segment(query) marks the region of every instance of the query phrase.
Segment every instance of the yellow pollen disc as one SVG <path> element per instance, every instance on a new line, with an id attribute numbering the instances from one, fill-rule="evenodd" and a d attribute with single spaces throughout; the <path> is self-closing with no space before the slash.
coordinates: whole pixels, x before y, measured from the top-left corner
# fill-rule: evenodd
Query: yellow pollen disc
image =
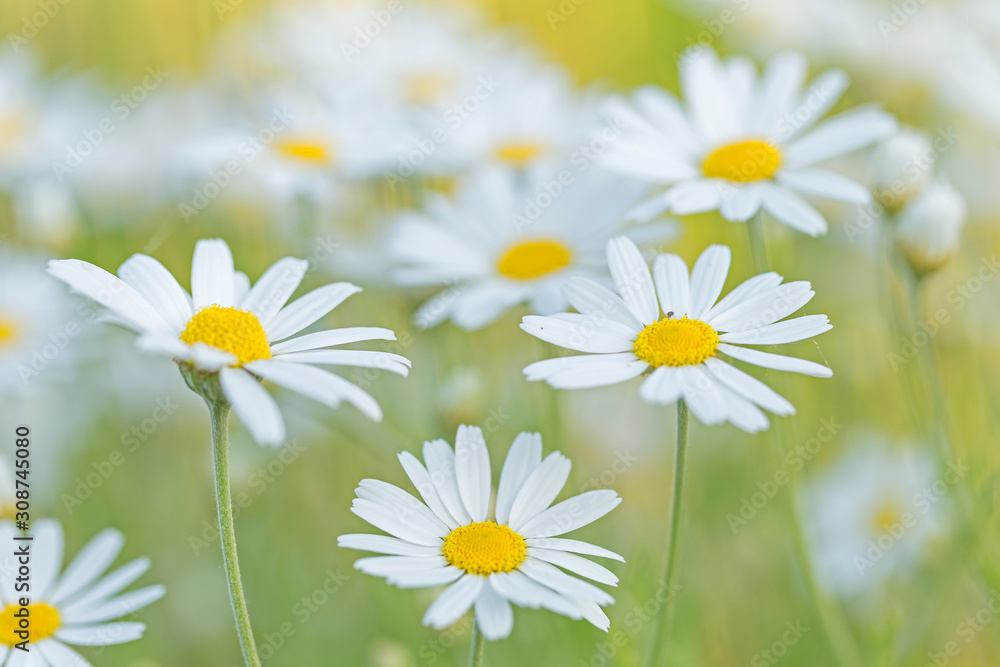
<path id="1" fill-rule="evenodd" d="M 710 326 L 702 321 L 685 317 L 678 319 L 666 318 L 648 325 L 637 336 L 633 346 L 633 352 L 640 358 L 654 367 L 696 365 L 715 355 L 719 339 L 718 333 Z"/>
<path id="2" fill-rule="evenodd" d="M 264 329 L 257 317 L 253 313 L 235 308 L 214 305 L 203 308 L 190 319 L 180 337 L 181 340 L 189 344 L 200 342 L 231 353 L 237 357 L 239 365 L 272 357 Z"/>
<path id="3" fill-rule="evenodd" d="M 761 140 L 750 140 L 727 145 L 717 149 L 707 156 L 702 165 L 705 176 L 726 179 L 736 182 L 747 182 L 771 178 L 781 165 L 782 157 L 777 147 Z"/>
<path id="4" fill-rule="evenodd" d="M 892 528 L 901 522 L 901 509 L 895 501 L 887 501 L 875 511 L 871 518 L 871 523 L 872 527 L 877 533 L 882 534 L 889 533 Z"/>
<path id="5" fill-rule="evenodd" d="M 567 266 L 571 260 L 571 252 L 559 242 L 547 240 L 537 240 L 519 244 L 512 247 L 503 254 L 498 263 L 498 271 L 503 275 L 509 278 L 523 280 L 534 279 L 553 272 Z"/>
<path id="6" fill-rule="evenodd" d="M 323 143 L 316 142 L 292 140 L 276 142 L 276 147 L 279 152 L 286 157 L 306 162 L 315 163 L 328 163 L 332 162 L 331 151 Z"/>
<path id="7" fill-rule="evenodd" d="M 413 76 L 406 80 L 404 84 L 407 100 L 417 104 L 429 105 L 444 96 L 451 84 L 451 77 L 446 74 L 436 73 L 426 73 Z"/>
<path id="8" fill-rule="evenodd" d="M 15 612 L 20 612 L 21 606 L 7 605 L 0 614 L 0 644 L 11 647 L 24 640 L 15 632 L 27 629 L 30 633 L 29 639 L 30 643 L 36 643 L 52 636 L 61 624 L 59 612 L 51 606 L 45 603 L 28 605 L 27 628 L 21 627 L 21 618 L 15 616 Z"/>
<path id="9" fill-rule="evenodd" d="M 526 559 L 526 543 L 523 537 L 506 526 L 487 521 L 470 524 L 456 528 L 445 538 L 442 550 L 447 562 L 469 573 L 483 575 L 514 570 Z"/>
<path id="10" fill-rule="evenodd" d="M 19 328 L 16 322 L 10 319 L 0 317 L 0 345 L 10 344 L 18 338 L 19 334 Z"/>
<path id="11" fill-rule="evenodd" d="M 527 142 L 512 142 L 500 145 L 495 150 L 495 157 L 500 161 L 519 167 L 523 167 L 540 156 L 543 152 L 543 146 L 537 143 Z"/>

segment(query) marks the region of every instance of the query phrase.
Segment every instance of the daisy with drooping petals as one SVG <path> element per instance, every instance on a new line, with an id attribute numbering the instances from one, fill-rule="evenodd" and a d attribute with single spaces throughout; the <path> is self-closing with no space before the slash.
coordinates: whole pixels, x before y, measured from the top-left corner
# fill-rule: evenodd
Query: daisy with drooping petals
<path id="1" fill-rule="evenodd" d="M 361 481 L 351 511 L 390 535 L 344 534 L 337 541 L 343 547 L 386 554 L 359 560 L 354 564 L 360 571 L 380 577 L 403 589 L 449 585 L 427 609 L 423 622 L 439 630 L 453 624 L 474 606 L 477 628 L 487 640 L 506 638 L 514 627 L 511 603 L 530 608 L 544 608 L 575 619 L 585 619 L 606 632 L 610 623 L 600 606 L 613 603 L 612 597 L 599 588 L 562 570 L 608 585 L 616 586 L 618 579 L 611 571 L 576 554 L 624 560 L 621 556 L 585 542 L 557 537 L 601 518 L 617 506 L 621 500 L 613 490 L 591 490 L 550 507 L 567 480 L 571 463 L 557 451 L 542 459 L 542 440 L 538 433 L 520 433 L 514 441 L 501 472 L 494 513 L 490 520 L 491 476 L 489 456 L 480 428 L 460 425 L 454 451 L 444 439 L 424 442 L 424 463 L 407 451 L 399 455 L 400 462 L 424 502 L 389 483 L 369 479 Z"/>
<path id="2" fill-rule="evenodd" d="M 688 214 L 717 210 L 729 221 L 745 222 L 762 209 L 784 224 L 813 236 L 825 233 L 827 225 L 822 215 L 799 195 L 804 194 L 859 204 L 870 202 L 871 194 L 861 185 L 815 164 L 858 149 L 891 135 L 897 127 L 893 117 L 870 105 L 853 109 L 815 125 L 838 100 L 849 82 L 840 70 L 827 71 L 803 91 L 807 65 L 802 56 L 788 52 L 773 58 L 760 80 L 750 60 L 734 57 L 722 62 L 711 48 L 693 48 L 684 55 L 680 74 L 685 106 L 667 91 L 651 86 L 640 88 L 634 95 L 635 110 L 617 102 L 613 109 L 629 120 L 629 130 L 607 151 L 606 164 L 643 180 L 668 185 L 667 191 L 641 204 L 632 213 L 639 220 L 651 219 L 666 211 Z"/>
<path id="3" fill-rule="evenodd" d="M 742 345 L 775 345 L 808 339 L 832 328 L 826 315 L 809 315 L 779 322 L 808 303 L 815 294 L 807 281 L 782 284 L 782 276 L 772 272 L 756 275 L 719 300 L 730 267 L 731 251 L 727 246 L 712 245 L 702 253 L 690 274 L 683 259 L 673 254 L 660 255 L 654 260 L 652 274 L 634 242 L 621 236 L 609 241 L 606 254 L 618 294 L 583 277 L 569 280 L 564 295 L 579 313 L 563 313 L 551 317 L 527 316 L 520 328 L 547 342 L 589 354 L 540 361 L 525 367 L 524 374 L 532 381 L 543 380 L 555 388 L 572 389 L 595 387 L 622 382 L 651 371 L 638 390 L 641 397 L 650 404 L 667 405 L 682 400 L 703 423 L 712 425 L 727 421 L 750 433 L 769 427 L 761 407 L 782 416 L 795 413 L 792 404 L 760 381 L 721 359 L 720 354 L 768 369 L 791 371 L 819 377 L 831 377 L 831 369 L 814 362 L 748 348 Z"/>
<path id="4" fill-rule="evenodd" d="M 53 520 L 34 521 L 31 532 L 32 542 L 19 542 L 14 539 L 21 535 L 10 521 L 0 522 L 0 541 L 9 546 L 0 562 L 0 590 L 4 606 L 0 614 L 0 664 L 8 666 L 57 667 L 87 667 L 91 664 L 67 645 L 104 646 L 126 643 L 140 638 L 145 630 L 144 623 L 116 621 L 160 599 L 166 593 L 163 586 L 155 585 L 118 595 L 150 568 L 148 558 L 139 558 L 101 577 L 123 548 L 124 536 L 116 530 L 107 529 L 92 539 L 59 577 L 63 554 L 63 533 L 60 524 Z M 14 553 L 16 545 L 28 544 L 33 555 L 29 590 L 17 589 L 18 560 Z M 29 598 L 30 630 L 25 652 L 15 646 L 25 641 L 16 615 L 23 597 Z"/>
<path id="5" fill-rule="evenodd" d="M 549 314 L 567 307 L 561 288 L 573 275 L 604 279 L 603 248 L 611 235 L 621 232 L 624 215 L 640 193 L 635 183 L 607 174 L 598 175 L 595 167 L 567 186 L 557 182 L 530 181 L 525 188 L 512 171 L 499 169 L 483 170 L 464 182 L 453 200 L 429 194 L 426 213 L 403 213 L 392 231 L 390 251 L 399 268 L 393 278 L 402 285 L 449 285 L 419 309 L 414 319 L 422 327 L 431 327 L 450 317 L 461 328 L 473 330 L 490 324 L 511 307 L 527 302 L 534 313 Z M 651 241 L 672 239 L 677 226 L 667 223 L 654 228 L 640 227 L 634 230 Z"/>
<path id="6" fill-rule="evenodd" d="M 324 349 L 333 346 L 368 340 L 396 340 L 392 331 L 383 328 L 351 327 L 292 337 L 327 314 L 360 288 L 348 283 L 333 283 L 316 289 L 285 306 L 306 273 L 308 261 L 284 257 L 267 270 L 252 288 L 246 275 L 234 269 L 233 256 L 224 240 L 199 240 L 195 248 L 192 272 L 192 294 L 188 294 L 156 259 L 137 253 L 119 267 L 118 278 L 94 265 L 78 260 L 52 260 L 48 272 L 106 308 L 105 319 L 140 334 L 136 344 L 145 351 L 168 355 L 197 377 L 217 376 L 226 399 L 259 444 L 280 445 L 285 439 L 285 426 L 274 399 L 258 383 L 262 378 L 335 408 L 344 399 L 376 422 L 382 418 L 381 408 L 369 394 L 346 379 L 317 367 L 323 365 L 381 368 L 406 376 L 411 363 L 401 356 L 382 352 Z"/>

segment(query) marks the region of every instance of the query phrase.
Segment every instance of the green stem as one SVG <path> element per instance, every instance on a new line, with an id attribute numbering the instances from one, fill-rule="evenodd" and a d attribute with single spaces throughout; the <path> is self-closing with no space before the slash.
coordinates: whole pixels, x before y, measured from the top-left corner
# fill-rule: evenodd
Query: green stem
<path id="1" fill-rule="evenodd" d="M 660 621 L 654 632 L 651 648 L 646 661 L 647 667 L 660 664 L 658 660 L 663 644 L 669 637 L 673 614 L 674 582 L 679 541 L 681 515 L 687 454 L 689 414 L 688 409 L 683 400 L 677 400 L 677 431 L 672 502 L 666 549 L 665 575 L 663 580 L 666 592 L 666 599 L 660 609 Z"/>
<path id="2" fill-rule="evenodd" d="M 474 623 L 469 662 L 470 667 L 482 667 L 484 662 L 485 637 L 479 629 L 478 623 Z"/>
<path id="3" fill-rule="evenodd" d="M 826 635 L 838 663 L 843 667 L 856 667 L 866 664 L 839 605 L 827 595 L 818 582 L 810 556 L 808 542 L 802 527 L 804 514 L 802 509 L 798 475 L 791 472 L 788 476 L 787 508 L 791 518 L 791 531 L 795 554 Z M 747 223 L 750 246 L 756 272 L 762 273 L 770 270 L 763 227 L 762 211 Z M 772 432 L 771 442 L 777 461 L 785 461 L 790 451 L 789 443 L 788 420 L 781 420 Z M 782 389 L 783 379 L 779 375 L 774 382 L 779 393 L 788 394 Z"/>
<path id="4" fill-rule="evenodd" d="M 228 428 L 229 404 L 223 400 L 207 401 L 211 417 L 217 510 L 219 518 L 220 537 L 223 550 L 223 559 L 229 587 L 230 597 L 244 659 L 248 667 L 260 667 L 260 662 L 256 650 L 240 576 L 231 499 L 228 451 L 229 447 Z"/>

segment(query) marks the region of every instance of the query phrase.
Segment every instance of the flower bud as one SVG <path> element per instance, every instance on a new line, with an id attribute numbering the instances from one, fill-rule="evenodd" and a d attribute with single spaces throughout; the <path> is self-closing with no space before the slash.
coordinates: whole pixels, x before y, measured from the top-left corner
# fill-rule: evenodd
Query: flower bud
<path id="1" fill-rule="evenodd" d="M 936 270 L 945 264 L 957 250 L 966 214 L 966 202 L 957 190 L 945 182 L 939 181 L 933 183 L 901 212 L 896 231 L 896 242 L 911 267 L 919 274 Z"/>

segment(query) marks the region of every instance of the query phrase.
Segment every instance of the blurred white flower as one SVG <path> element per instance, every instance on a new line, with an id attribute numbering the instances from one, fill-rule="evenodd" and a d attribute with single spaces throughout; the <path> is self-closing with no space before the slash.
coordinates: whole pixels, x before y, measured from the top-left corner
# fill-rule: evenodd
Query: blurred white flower
<path id="1" fill-rule="evenodd" d="M 610 107 L 628 121 L 629 129 L 608 151 L 606 163 L 638 178 L 669 186 L 666 192 L 642 204 L 634 213 L 637 219 L 648 220 L 666 211 L 684 215 L 718 209 L 728 221 L 747 221 L 762 208 L 785 225 L 814 236 L 825 233 L 828 223 L 798 192 L 862 205 L 872 199 L 867 189 L 854 181 L 813 165 L 868 145 L 895 132 L 896 122 L 891 116 L 871 106 L 858 107 L 816 124 L 838 100 L 849 82 L 840 70 L 829 70 L 803 90 L 808 63 L 797 53 L 784 53 L 772 59 L 760 80 L 752 62 L 738 56 L 721 61 L 710 48 L 693 48 L 682 57 L 680 74 L 685 106 L 671 94 L 655 86 L 642 87 L 633 95 L 637 112 L 618 102 Z"/>
<path id="2" fill-rule="evenodd" d="M 491 500 L 491 464 L 482 432 L 478 427 L 459 426 L 454 451 L 444 439 L 424 442 L 424 463 L 407 451 L 399 455 L 400 462 L 424 502 L 391 484 L 371 479 L 363 480 L 357 489 L 351 512 L 391 535 L 345 534 L 338 538 L 339 546 L 388 555 L 359 559 L 354 567 L 404 589 L 449 585 L 429 607 L 422 622 L 437 629 L 447 628 L 474 606 L 477 625 L 487 640 L 505 639 L 513 630 L 513 604 L 530 608 L 544 608 L 577 620 L 583 618 L 606 632 L 611 624 L 601 607 L 615 602 L 605 591 L 567 572 L 615 587 L 619 579 L 611 571 L 577 554 L 624 560 L 620 555 L 589 543 L 556 537 L 592 523 L 617 507 L 621 500 L 615 491 L 606 489 L 585 492 L 550 507 L 567 481 L 571 462 L 557 451 L 542 459 L 542 439 L 538 433 L 520 433 L 513 442 L 501 472 L 493 520 L 488 519 Z"/>
<path id="3" fill-rule="evenodd" d="M 604 249 L 608 239 L 622 230 L 625 213 L 642 191 L 638 184 L 594 168 L 560 183 L 558 179 L 524 182 L 515 173 L 505 169 L 484 170 L 462 182 L 454 200 L 430 193 L 424 213 L 403 213 L 390 231 L 390 252 L 398 264 L 394 277 L 400 285 L 443 285 L 447 288 L 423 305 L 414 318 L 420 327 L 431 327 L 450 317 L 458 326 L 472 330 L 491 323 L 510 307 L 527 302 L 535 313 L 551 314 L 567 306 L 561 288 L 575 275 L 605 280 Z M 669 240 L 677 233 L 674 224 L 638 229 L 644 240 Z"/>
<path id="4" fill-rule="evenodd" d="M 19 533 L 11 521 L 0 522 L 0 537 L 9 547 L 0 561 L 0 590 L 4 607 L 0 614 L 0 663 L 7 665 L 34 665 L 38 667 L 60 667 L 91 664 L 66 645 L 105 646 L 127 643 L 141 638 L 146 626 L 142 623 L 119 620 L 160 599 L 165 593 L 164 586 L 155 585 L 118 595 L 150 568 L 148 558 L 139 558 L 101 577 L 123 548 L 124 536 L 116 530 L 106 529 L 93 538 L 61 574 L 64 541 L 62 527 L 56 520 L 34 520 L 30 533 L 33 538 L 30 549 L 33 555 L 31 576 L 30 637 L 20 636 L 16 613 L 21 609 L 18 601 L 26 595 L 17 585 L 18 559 L 15 547 Z M 27 652 L 13 647 L 23 641 L 28 643 Z"/>
<path id="5" fill-rule="evenodd" d="M 407 376 L 410 362 L 399 355 L 371 351 L 322 349 L 365 340 L 396 340 L 392 330 L 360 327 L 323 331 L 293 338 L 361 289 L 346 282 L 322 286 L 285 306 L 305 275 L 308 262 L 288 257 L 278 261 L 251 287 L 246 275 L 235 270 L 231 252 L 224 240 L 202 240 L 196 244 L 192 268 L 192 294 L 188 294 L 158 260 L 136 253 L 119 268 L 120 278 L 81 260 L 52 260 L 48 272 L 106 309 L 105 320 L 140 334 L 136 344 L 145 351 L 174 358 L 187 373 L 189 384 L 218 377 L 218 388 L 259 444 L 278 445 L 285 440 L 285 426 L 276 402 L 260 384 L 262 378 L 332 407 L 346 400 L 373 420 L 380 421 L 383 413 L 375 400 L 356 384 L 316 366 L 328 365 L 376 368 Z"/>
<path id="6" fill-rule="evenodd" d="M 948 262 L 958 249 L 966 214 L 966 205 L 962 194 L 947 182 L 937 181 L 929 186 L 899 214 L 895 232 L 896 242 L 911 267 L 918 273 L 934 271 Z"/>
<path id="7" fill-rule="evenodd" d="M 880 143 L 873 152 L 870 163 L 871 175 L 871 186 L 879 202 L 892 212 L 898 212 L 930 183 L 934 175 L 933 165 L 936 153 L 926 134 L 913 128 L 905 127 L 899 133 Z"/>
<path id="8" fill-rule="evenodd" d="M 551 317 L 527 316 L 520 327 L 531 335 L 553 344 L 588 354 L 550 359 L 530 364 L 523 371 L 529 381 L 543 380 L 556 389 L 579 389 L 597 387 L 628 381 L 650 371 L 638 389 L 641 399 L 654 405 L 669 405 L 681 400 L 707 426 L 728 422 L 747 432 L 757 432 L 770 426 L 760 407 L 780 415 L 794 414 L 795 406 L 760 381 L 721 359 L 720 354 L 760 367 L 822 377 L 833 376 L 830 368 L 807 360 L 747 348 L 742 345 L 775 345 L 809 339 L 832 328 L 826 315 L 808 315 L 784 321 L 815 296 L 808 281 L 782 284 L 782 277 L 772 272 L 750 278 L 719 300 L 730 267 L 732 251 L 726 246 L 712 245 L 703 252 L 690 273 L 683 259 L 670 253 L 656 257 L 652 273 L 635 244 L 623 236 L 608 242 L 607 259 L 618 294 L 584 277 L 569 280 L 564 293 L 578 313 L 562 313 Z"/>
<path id="9" fill-rule="evenodd" d="M 931 457 L 913 448 L 890 447 L 876 438 L 870 438 L 855 447 L 802 491 L 809 516 L 806 526 L 813 558 L 822 586 L 847 595 L 876 590 L 877 584 L 890 575 L 914 566 L 943 529 L 948 499 L 957 478 L 965 473 L 957 465 L 945 471 L 938 470 Z"/>

